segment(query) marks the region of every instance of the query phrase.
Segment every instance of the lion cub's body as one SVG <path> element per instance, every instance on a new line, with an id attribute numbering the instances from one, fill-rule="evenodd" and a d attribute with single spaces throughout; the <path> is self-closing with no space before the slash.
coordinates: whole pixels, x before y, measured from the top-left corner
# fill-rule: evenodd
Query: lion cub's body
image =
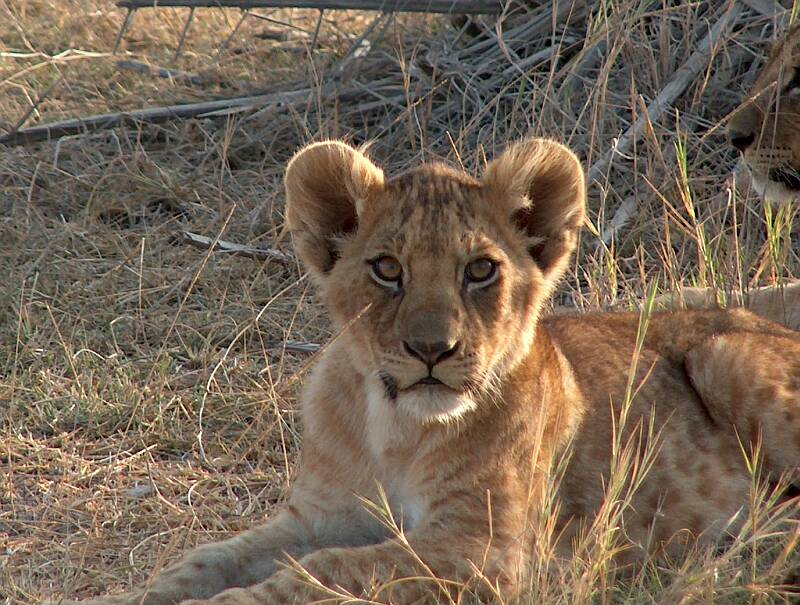
<path id="1" fill-rule="evenodd" d="M 625 516 L 624 530 L 635 556 L 700 537 L 716 541 L 747 503 L 751 480 L 737 439 L 748 449 L 763 433 L 765 473 L 775 478 L 800 464 L 800 335 L 743 311 L 657 313 L 645 323 L 637 314 L 596 314 L 539 318 L 541 309 L 567 265 L 582 224 L 585 194 L 582 168 L 572 153 L 554 142 L 534 139 L 516 144 L 487 166 L 481 181 L 441 165 L 426 166 L 391 180 L 356 150 L 336 141 L 312 145 L 300 152 L 287 168 L 288 220 L 298 252 L 318 285 L 340 333 L 320 358 L 301 395 L 305 445 L 286 509 L 266 524 L 223 542 L 199 548 L 157 577 L 149 588 L 99 602 L 160 605 L 192 598 L 239 605 L 306 603 L 350 594 L 401 605 L 433 593 L 467 586 L 485 593 L 517 591 L 534 547 L 542 547 L 541 521 L 551 470 L 572 443 L 572 454 L 557 495 L 559 548 L 564 553 L 603 503 L 618 430 L 623 444 L 657 433 L 656 456 Z M 304 570 L 279 568 L 291 556 Z M 731 389 L 732 378 L 743 381 L 743 389 Z M 755 353 L 745 360 L 736 356 L 748 348 Z M 790 438 L 775 446 L 774 435 Z"/>
<path id="2" fill-rule="evenodd" d="M 713 542 L 739 527 L 735 517 L 745 511 L 752 484 L 741 446 L 755 441 L 762 429 L 767 440 L 789 421 L 794 425 L 794 443 L 782 441 L 771 447 L 791 449 L 795 466 L 800 460 L 800 389 L 781 399 L 776 392 L 746 399 L 742 390 L 729 397 L 735 408 L 735 417 L 726 418 L 721 405 L 698 395 L 705 388 L 716 389 L 738 378 L 748 382 L 771 361 L 750 356 L 746 373 L 723 364 L 722 375 L 714 375 L 713 381 L 687 366 L 687 357 L 705 342 L 728 339 L 731 331 L 776 350 L 785 363 L 790 355 L 796 358 L 788 363 L 795 377 L 800 380 L 800 340 L 797 335 L 742 311 L 699 311 L 655 314 L 649 323 L 643 345 L 636 362 L 635 395 L 626 420 L 629 432 L 641 426 L 645 433 L 650 422 L 659 430 L 657 455 L 641 487 L 635 492 L 630 509 L 625 513 L 625 534 L 634 543 L 647 548 L 676 546 L 693 537 Z M 573 454 L 559 492 L 563 504 L 562 519 L 591 517 L 605 499 L 601 478 L 609 476 L 610 448 L 625 399 L 639 325 L 639 315 L 600 313 L 547 319 L 541 325 L 572 364 L 578 388 L 587 402 L 585 415 L 574 439 Z M 791 468 L 780 463 L 772 464 L 772 472 Z M 765 445 L 765 457 L 772 462 L 770 445 Z M 783 345 L 779 335 L 788 336 L 791 344 Z M 714 365 L 711 355 L 700 363 Z M 574 524 L 564 537 L 572 535 Z"/>

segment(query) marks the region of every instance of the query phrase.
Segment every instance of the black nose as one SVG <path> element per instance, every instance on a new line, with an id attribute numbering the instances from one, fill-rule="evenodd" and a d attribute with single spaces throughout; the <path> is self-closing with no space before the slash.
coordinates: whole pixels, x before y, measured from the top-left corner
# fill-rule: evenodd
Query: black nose
<path id="1" fill-rule="evenodd" d="M 410 342 L 404 341 L 403 344 L 406 352 L 413 357 L 417 358 L 427 365 L 429 369 L 438 363 L 454 355 L 458 350 L 460 343 L 456 341 L 449 342 L 443 341 L 438 341 L 430 342 L 422 340 L 415 340 Z"/>
<path id="2" fill-rule="evenodd" d="M 733 130 L 729 132 L 729 140 L 730 144 L 741 152 L 744 152 L 755 140 L 755 133 L 746 133 Z"/>

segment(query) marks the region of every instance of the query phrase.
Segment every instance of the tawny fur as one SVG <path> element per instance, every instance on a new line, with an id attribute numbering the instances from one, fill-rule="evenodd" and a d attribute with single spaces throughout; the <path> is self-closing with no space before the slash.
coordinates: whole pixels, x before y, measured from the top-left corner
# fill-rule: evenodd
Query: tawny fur
<path id="1" fill-rule="evenodd" d="M 320 358 L 301 395 L 304 449 L 284 511 L 265 524 L 222 542 L 198 548 L 159 575 L 146 589 L 98 599 L 94 603 L 165 605 L 178 602 L 254 605 L 308 603 L 347 593 L 397 605 L 466 586 L 484 594 L 516 594 L 534 547 L 552 465 L 571 446 L 571 459 L 559 487 L 558 548 L 565 556 L 604 501 L 616 431 L 622 431 L 622 444 L 639 435 L 645 450 L 649 423 L 658 431 L 657 456 L 623 519 L 629 557 L 678 548 L 695 540 L 722 540 L 746 513 L 752 481 L 740 447 L 800 440 L 797 363 L 800 358 L 800 334 L 742 310 L 682 311 L 656 314 L 644 323 L 639 314 L 600 313 L 539 319 L 541 310 L 574 250 L 583 218 L 585 188 L 582 168 L 572 152 L 552 141 L 533 139 L 517 143 L 488 166 L 482 180 L 442 165 L 427 165 L 388 180 L 363 154 L 338 142 L 317 143 L 299 152 L 287 168 L 288 219 L 298 251 L 315 280 L 340 335 Z M 764 447 L 764 475 L 775 478 L 798 468 L 798 447 L 784 448 Z M 376 279 L 375 258 L 394 257 L 402 266 L 402 280 Z M 483 282 L 468 279 L 467 267 L 476 259 L 491 259 L 499 273 Z M 365 500 L 380 505 L 384 497 L 401 536 L 396 535 Z M 428 363 L 419 357 L 428 345 L 446 352 Z M 620 428 L 626 392 L 635 393 Z M 732 370 L 743 382 L 739 391 L 731 383 Z M 636 345 L 646 323 L 641 349 Z"/>

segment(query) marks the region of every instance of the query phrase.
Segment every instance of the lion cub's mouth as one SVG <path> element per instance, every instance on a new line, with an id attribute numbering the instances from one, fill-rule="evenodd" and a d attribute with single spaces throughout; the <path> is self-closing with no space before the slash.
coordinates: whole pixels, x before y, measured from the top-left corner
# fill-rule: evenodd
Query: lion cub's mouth
<path id="1" fill-rule="evenodd" d="M 412 388 L 419 385 L 436 385 L 447 386 L 440 380 L 430 375 L 412 384 Z"/>

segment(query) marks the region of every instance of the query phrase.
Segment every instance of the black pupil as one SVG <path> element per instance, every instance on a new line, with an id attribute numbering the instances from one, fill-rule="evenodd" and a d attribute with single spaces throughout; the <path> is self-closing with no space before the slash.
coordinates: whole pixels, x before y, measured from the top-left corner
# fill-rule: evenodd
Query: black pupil
<path id="1" fill-rule="evenodd" d="M 471 264 L 469 272 L 472 279 L 478 281 L 486 279 L 490 276 L 492 267 L 491 262 L 483 260 L 481 261 L 477 261 Z"/>
<path id="2" fill-rule="evenodd" d="M 378 272 L 381 277 L 388 280 L 395 280 L 398 276 L 398 270 L 397 263 L 390 259 L 386 258 L 378 261 Z"/>

